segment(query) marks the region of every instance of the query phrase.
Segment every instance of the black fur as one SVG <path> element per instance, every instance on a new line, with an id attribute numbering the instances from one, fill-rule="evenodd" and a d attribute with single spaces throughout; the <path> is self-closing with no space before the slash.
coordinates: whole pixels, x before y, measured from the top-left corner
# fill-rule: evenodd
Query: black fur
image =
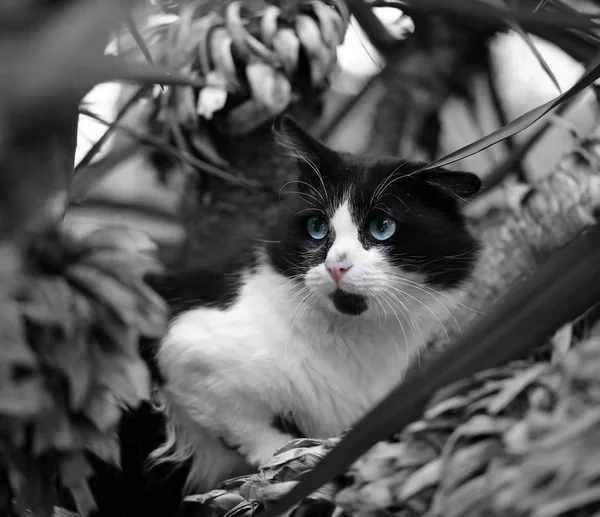
<path id="1" fill-rule="evenodd" d="M 247 238 L 240 244 L 235 253 L 219 262 L 208 265 L 189 266 L 170 272 L 165 275 L 147 278 L 149 285 L 156 291 L 169 303 L 173 315 L 201 306 L 212 306 L 223 309 L 233 304 L 237 298 L 242 282 L 243 275 L 253 270 L 257 262 L 255 250 L 256 243 L 255 239 Z"/>
<path id="2" fill-rule="evenodd" d="M 313 240 L 306 231 L 306 222 L 311 215 L 320 214 L 326 217 L 332 215 L 340 199 L 347 195 L 354 223 L 360 228 L 360 239 L 365 248 L 376 246 L 383 248 L 392 263 L 406 270 L 422 273 L 431 286 L 447 288 L 459 286 L 471 273 L 479 252 L 479 246 L 468 230 L 461 210 L 464 200 L 479 191 L 481 180 L 473 173 L 455 172 L 439 168 L 418 172 L 424 164 L 404 161 L 391 157 L 358 156 L 348 153 L 338 153 L 326 147 L 306 133 L 291 119 L 284 117 L 278 123 L 279 138 L 299 155 L 300 182 L 293 184 L 284 203 L 285 208 L 278 224 L 272 231 L 268 248 L 269 257 L 274 267 L 287 276 L 299 275 L 323 261 L 334 240 L 334 234 L 320 241 Z M 396 221 L 398 229 L 392 237 L 383 243 L 375 241 L 368 232 L 369 222 L 376 216 L 390 217 Z M 378 189 L 387 181 L 388 185 L 378 193 Z M 306 249 L 317 253 L 305 253 Z"/>
<path id="3" fill-rule="evenodd" d="M 337 289 L 331 297 L 332 300 L 336 309 L 342 313 L 352 315 L 360 315 L 368 309 L 368 304 L 366 298 L 358 294 L 344 292 L 340 289 Z"/>
<path id="4" fill-rule="evenodd" d="M 295 438 L 307 438 L 306 434 L 304 433 L 290 414 L 278 414 L 273 417 L 271 425 L 276 429 L 282 432 L 282 433 L 289 434 Z"/>

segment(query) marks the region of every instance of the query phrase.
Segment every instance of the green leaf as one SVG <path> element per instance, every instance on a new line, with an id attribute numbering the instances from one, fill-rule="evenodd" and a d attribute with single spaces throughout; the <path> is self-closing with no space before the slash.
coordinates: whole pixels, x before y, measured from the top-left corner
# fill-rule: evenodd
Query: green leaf
<path id="1" fill-rule="evenodd" d="M 501 128 L 476 141 L 429 164 L 413 174 L 416 174 L 421 171 L 439 167 L 443 167 L 473 155 L 515 134 L 528 128 L 553 109 L 576 95 L 580 92 L 594 83 L 600 76 L 600 54 L 593 61 L 588 69 L 580 79 L 569 89 L 565 93 L 546 103 L 533 109 L 507 124 Z"/>
<path id="2" fill-rule="evenodd" d="M 498 301 L 490 311 L 474 322 L 460 337 L 437 356 L 410 372 L 402 383 L 391 391 L 389 395 L 359 421 L 334 449 L 310 472 L 303 476 L 297 486 L 265 513 L 265 517 L 275 517 L 284 513 L 307 496 L 345 470 L 358 458 L 380 440 L 384 440 L 421 416 L 431 395 L 441 387 L 479 372 L 522 356 L 538 345 L 562 324 L 575 318 L 600 300 L 600 283 L 597 278 L 600 261 L 600 225 L 597 225 L 554 254 L 529 277 Z"/>

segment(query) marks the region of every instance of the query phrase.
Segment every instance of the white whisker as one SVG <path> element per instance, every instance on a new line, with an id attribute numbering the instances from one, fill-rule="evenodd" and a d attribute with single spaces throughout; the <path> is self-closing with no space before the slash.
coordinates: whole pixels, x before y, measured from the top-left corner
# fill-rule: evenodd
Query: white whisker
<path id="1" fill-rule="evenodd" d="M 436 313 L 426 304 L 420 300 L 416 297 L 407 293 L 396 287 L 393 287 L 396 291 L 405 295 L 413 299 L 418 303 L 422 305 L 426 310 L 430 312 L 439 323 L 443 330 L 445 334 L 448 341 L 449 341 L 449 335 L 445 326 L 442 321 Z M 446 306 L 442 304 L 443 306 L 454 320 L 460 331 L 460 327 L 451 312 Z M 425 293 L 433 297 L 440 303 L 439 300 L 425 290 L 421 290 Z"/>
<path id="2" fill-rule="evenodd" d="M 324 197 L 324 201 L 328 200 L 328 196 L 327 189 L 321 174 L 318 169 L 314 162 L 306 157 L 298 151 L 296 151 L 297 156 L 307 163 L 315 173 L 320 181 L 323 188 Z"/>
<path id="3" fill-rule="evenodd" d="M 403 276 L 392 273 L 392 275 L 413 286 L 418 287 L 431 291 L 435 294 L 445 298 L 457 305 L 461 307 L 479 314 L 481 314 L 481 312 L 474 309 L 465 305 L 456 299 L 443 292 L 436 290 L 425 284 L 421 284 Z"/>

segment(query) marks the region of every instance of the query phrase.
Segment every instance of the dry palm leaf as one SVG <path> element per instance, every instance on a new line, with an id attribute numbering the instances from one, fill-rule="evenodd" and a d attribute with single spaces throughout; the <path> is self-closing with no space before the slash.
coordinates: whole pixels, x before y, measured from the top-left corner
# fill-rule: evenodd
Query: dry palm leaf
<path id="1" fill-rule="evenodd" d="M 474 281 L 461 298 L 462 304 L 451 311 L 463 329 L 477 316 L 490 308 L 499 297 L 506 293 L 527 275 L 534 271 L 552 252 L 568 243 L 584 230 L 596 223 L 596 214 L 600 208 L 600 129 L 591 136 L 578 142 L 573 152 L 564 157 L 552 173 L 526 190 L 519 184 L 508 184 L 504 192 L 507 205 L 492 215 L 479 210 L 478 219 L 472 221 L 474 230 L 481 238 L 485 246 L 481 262 Z M 443 323 L 451 339 L 461 331 L 449 316 Z M 446 342 L 446 333 L 440 331 L 433 344 L 439 346 Z M 479 202 L 485 205 L 486 201 L 483 197 Z"/>

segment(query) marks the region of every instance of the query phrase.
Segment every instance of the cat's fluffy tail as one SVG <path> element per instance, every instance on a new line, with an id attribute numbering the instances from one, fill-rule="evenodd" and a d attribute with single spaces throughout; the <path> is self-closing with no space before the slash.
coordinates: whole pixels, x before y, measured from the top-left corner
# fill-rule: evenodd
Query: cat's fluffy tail
<path id="1" fill-rule="evenodd" d="M 149 467 L 168 462 L 177 465 L 190 461 L 190 468 L 184 488 L 184 494 L 203 493 L 215 488 L 219 482 L 231 477 L 253 471 L 242 456 L 226 447 L 223 443 L 187 417 L 182 411 L 178 411 L 177 405 L 171 398 L 167 390 L 161 390 L 158 395 L 157 409 L 163 412 L 166 420 L 166 438 L 164 443 L 150 454 L 148 461 Z"/>

